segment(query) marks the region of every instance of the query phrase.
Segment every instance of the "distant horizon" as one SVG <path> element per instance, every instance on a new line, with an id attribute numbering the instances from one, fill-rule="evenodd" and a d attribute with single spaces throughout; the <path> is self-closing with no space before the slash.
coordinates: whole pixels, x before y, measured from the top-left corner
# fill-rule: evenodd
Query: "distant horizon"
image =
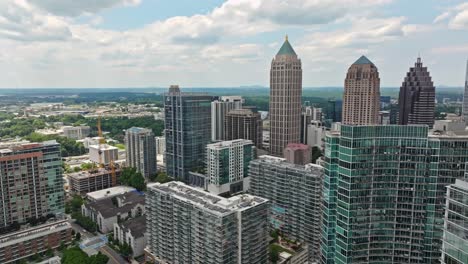
<path id="1" fill-rule="evenodd" d="M 21 87 L 17 88 L 9 87 L 0 87 L 0 90 L 59 90 L 63 89 L 67 90 L 78 89 L 168 89 L 170 86 L 164 87 L 150 87 L 152 86 L 144 87 L 114 87 L 108 86 L 110 87 Z M 269 86 L 251 85 L 251 86 L 248 85 L 244 86 L 180 86 L 180 89 L 250 89 L 248 88 L 257 89 L 269 89 Z M 301 89 L 322 89 L 327 88 L 344 89 L 344 86 L 305 86 Z M 464 87 L 462 86 L 435 85 L 436 88 L 443 89 L 464 89 Z M 381 86 L 380 89 L 399 89 L 401 86 Z"/>

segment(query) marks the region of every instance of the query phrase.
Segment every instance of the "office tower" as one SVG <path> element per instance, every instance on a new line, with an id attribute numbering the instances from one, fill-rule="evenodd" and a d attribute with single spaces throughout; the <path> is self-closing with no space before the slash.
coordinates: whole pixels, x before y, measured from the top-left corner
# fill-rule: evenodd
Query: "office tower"
<path id="1" fill-rule="evenodd" d="M 468 136 L 464 134 L 433 132 L 429 133 L 429 127 L 421 125 L 353 126 L 341 125 L 341 132 L 334 131 L 327 134 L 325 147 L 324 168 L 325 173 L 323 227 L 322 236 L 322 263 L 440 263 L 441 254 L 445 198 L 447 185 L 455 182 L 455 179 L 464 177 L 466 163 L 468 159 Z"/>
<path id="2" fill-rule="evenodd" d="M 400 88 L 398 104 L 399 106 L 399 113 L 398 124 L 402 125 L 415 124 L 421 124 L 428 125 L 431 129 L 434 123 L 435 107 L 435 89 L 429 71 L 423 65 L 421 58 L 418 57 L 414 67 L 411 67 L 409 71 L 405 77 L 401 87 Z"/>
<path id="3" fill-rule="evenodd" d="M 466 70 L 465 83 L 464 96 L 463 107 L 463 117 L 467 125 L 468 125 L 468 59 L 467 62 Z"/>
<path id="4" fill-rule="evenodd" d="M 242 109 L 238 109 L 232 110 L 226 115 L 225 120 L 225 129 L 224 140 L 244 139 L 251 140 L 257 148 L 262 148 L 262 138 L 263 124 L 260 113 L 258 113 L 255 109 L 249 108 L 244 108 Z"/>
<path id="5" fill-rule="evenodd" d="M 217 100 L 211 102 L 211 141 L 223 140 L 225 132 L 224 133 L 225 119 L 226 115 L 230 111 L 234 109 L 238 109 L 242 108 L 243 100 L 241 96 L 222 96 Z"/>
<path id="6" fill-rule="evenodd" d="M 309 106 L 304 106 L 303 108 L 302 106 L 301 123 L 301 128 L 300 143 L 304 144 L 308 144 L 307 139 L 308 132 L 308 128 L 309 124 L 313 121 L 317 121 L 321 122 L 322 120 L 322 108 L 311 107 Z"/>
<path id="7" fill-rule="evenodd" d="M 144 177 L 148 179 L 150 177 L 156 175 L 157 171 L 156 146 L 156 140 L 152 130 L 150 129 L 135 127 L 126 130 L 125 138 L 126 152 L 126 165 L 137 169 L 137 171 L 141 172 Z"/>
<path id="8" fill-rule="evenodd" d="M 468 214 L 465 212 L 468 212 L 468 183 L 467 179 L 457 179 L 455 183 L 449 186 L 447 192 L 447 197 L 445 211 L 445 217 L 443 241 L 441 262 L 444 264 L 459 264 L 468 263 L 468 238 L 466 234 L 468 234 Z"/>
<path id="9" fill-rule="evenodd" d="M 303 144 L 296 143 L 292 143 L 287 145 L 287 146 L 284 150 L 284 157 L 286 160 L 288 162 L 299 165 L 303 165 L 307 164 L 311 162 L 311 147 L 307 145 Z"/>
<path id="10" fill-rule="evenodd" d="M 146 260 L 158 263 L 204 263 L 209 264 L 224 263 L 228 264 L 245 263 L 267 263 L 269 239 L 268 228 L 268 200 L 259 197 L 248 195 L 238 195 L 227 199 L 184 184 L 180 182 L 170 182 L 164 184 L 156 183 L 148 185 L 148 191 L 146 197 L 146 206 L 148 242 L 146 250 Z"/>
<path id="11" fill-rule="evenodd" d="M 32 218 L 36 218 L 45 217 L 49 214 L 57 214 L 64 213 L 64 196 L 60 149 L 60 144 L 54 141 L 47 141 L 42 143 L 28 143 L 9 147 L 0 150 L 0 202 L 0 228 L 6 227 L 14 223 L 23 223 Z"/>
<path id="12" fill-rule="evenodd" d="M 271 204 L 270 211 L 270 223 L 272 229 L 279 229 L 285 237 L 291 240 L 296 240 L 307 243 L 311 260 L 318 260 L 320 246 L 321 232 L 322 197 L 323 171 L 322 167 L 314 164 L 302 165 L 296 165 L 288 162 L 284 159 L 270 156 L 262 156 L 258 159 L 251 162 L 249 173 L 251 180 L 251 187 L 249 191 L 252 195 L 263 197 L 269 200 Z"/>
<path id="13" fill-rule="evenodd" d="M 356 62 L 352 64 L 348 70 L 345 82 L 343 101 L 343 110 L 342 114 L 343 124 L 356 125 L 369 125 L 378 123 L 378 115 L 380 108 L 380 81 L 378 69 L 369 59 L 362 55 Z"/>
<path id="14" fill-rule="evenodd" d="M 229 195 L 248 190 L 249 186 L 248 170 L 249 162 L 256 158 L 256 150 L 251 140 L 237 139 L 230 141 L 223 141 L 207 145 L 207 160 L 206 171 L 208 183 L 207 188 L 209 192 L 219 195 Z"/>
<path id="15" fill-rule="evenodd" d="M 302 81 L 302 74 L 301 61 L 296 54 L 287 38 L 271 63 L 270 78 L 270 101 L 269 108 L 270 130 L 270 154 L 277 156 L 282 156 L 284 147 L 290 143 L 300 143 L 300 132 Z"/>
<path id="16" fill-rule="evenodd" d="M 107 144 L 99 144 L 97 145 L 90 145 L 89 148 L 89 157 L 90 161 L 91 161 L 98 164 L 108 165 L 112 162 L 116 162 L 119 158 L 118 153 L 118 148 Z"/>
<path id="17" fill-rule="evenodd" d="M 206 94 L 181 92 L 178 86 L 171 86 L 168 93 L 164 94 L 165 114 L 165 124 L 166 148 L 165 157 L 167 174 L 171 177 L 183 181 L 188 182 L 189 171 L 204 168 L 205 149 L 211 138 L 211 105 L 212 97 Z"/>

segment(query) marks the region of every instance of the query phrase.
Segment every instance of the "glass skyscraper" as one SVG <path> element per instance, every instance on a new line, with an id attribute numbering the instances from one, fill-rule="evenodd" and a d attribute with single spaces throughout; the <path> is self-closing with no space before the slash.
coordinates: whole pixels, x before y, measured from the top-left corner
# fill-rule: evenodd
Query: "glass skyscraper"
<path id="1" fill-rule="evenodd" d="M 182 93 L 178 86 L 171 86 L 168 93 L 164 94 L 165 118 L 165 126 L 166 148 L 165 156 L 167 175 L 181 181 L 188 182 L 189 172 L 192 170 L 199 170 L 204 168 L 205 149 L 211 138 L 211 105 L 212 97 L 206 94 L 194 93 Z"/>
<path id="2" fill-rule="evenodd" d="M 458 136 L 454 134 L 429 134 L 428 126 L 399 126 L 395 125 L 379 126 L 350 126 L 342 125 L 341 132 L 333 131 L 327 134 L 324 162 L 325 171 L 324 186 L 324 206 L 322 232 L 322 263 L 440 263 L 442 243 L 446 186 L 455 182 L 455 179 L 463 177 L 468 156 L 468 136 Z"/>

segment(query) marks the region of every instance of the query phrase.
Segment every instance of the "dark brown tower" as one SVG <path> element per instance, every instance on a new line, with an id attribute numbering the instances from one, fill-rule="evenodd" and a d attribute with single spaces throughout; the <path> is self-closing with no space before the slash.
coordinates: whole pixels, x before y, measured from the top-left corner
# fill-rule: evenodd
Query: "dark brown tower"
<path id="1" fill-rule="evenodd" d="M 399 98 L 399 109 L 398 124 L 402 125 L 415 124 L 424 124 L 432 128 L 434 124 L 435 100 L 435 89 L 430 74 L 427 69 L 427 67 L 423 67 L 422 60 L 418 57 L 414 67 L 411 67 L 405 78 L 400 89 Z"/>

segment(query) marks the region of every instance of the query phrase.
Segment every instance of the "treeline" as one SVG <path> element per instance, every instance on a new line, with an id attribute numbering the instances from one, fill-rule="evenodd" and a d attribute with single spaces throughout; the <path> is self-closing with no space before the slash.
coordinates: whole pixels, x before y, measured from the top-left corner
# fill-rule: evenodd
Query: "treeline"
<path id="1" fill-rule="evenodd" d="M 70 139 L 62 136 L 54 135 L 45 135 L 34 132 L 24 138 L 32 142 L 41 142 L 51 140 L 56 140 L 61 146 L 61 156 L 64 157 L 73 156 L 77 156 L 86 154 L 86 150 L 83 144 L 78 142 L 75 141 L 77 140 Z"/>

